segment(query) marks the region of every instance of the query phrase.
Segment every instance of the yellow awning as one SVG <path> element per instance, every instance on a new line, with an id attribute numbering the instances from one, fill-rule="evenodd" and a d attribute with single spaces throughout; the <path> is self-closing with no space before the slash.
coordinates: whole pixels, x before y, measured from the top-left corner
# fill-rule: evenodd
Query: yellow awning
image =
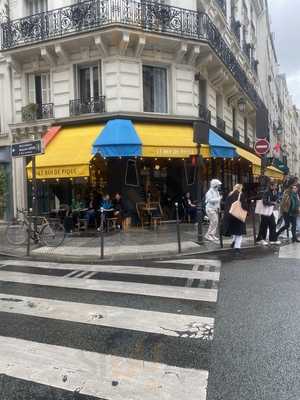
<path id="1" fill-rule="evenodd" d="M 163 124 L 135 123 L 134 125 L 137 133 L 141 139 L 142 145 L 142 156 L 145 157 L 170 158 L 185 158 L 193 155 L 197 155 L 197 146 L 193 141 L 193 127 L 187 125 Z M 206 158 L 210 157 L 210 150 L 208 145 L 201 145 L 201 155 Z"/>
<path id="2" fill-rule="evenodd" d="M 236 150 L 239 155 L 243 158 L 247 160 L 252 163 L 252 171 L 254 176 L 260 176 L 261 174 L 261 158 L 250 152 L 243 149 L 239 147 L 236 147 Z M 276 168 L 272 166 L 266 168 L 265 174 L 266 176 L 271 177 L 278 180 L 282 180 L 284 175 L 281 171 Z"/>
<path id="3" fill-rule="evenodd" d="M 266 172 L 266 176 L 273 178 L 277 180 L 282 180 L 284 176 L 284 173 L 275 167 L 271 166 L 267 168 Z"/>
<path id="4" fill-rule="evenodd" d="M 84 125 L 73 127 L 64 127 L 53 139 L 46 148 L 45 154 L 36 157 L 36 171 L 37 179 L 69 178 L 84 177 L 89 177 L 89 163 L 93 156 L 91 152 L 93 143 L 99 134 L 103 127 L 103 125 L 96 124 L 98 125 Z M 32 166 L 30 162 L 27 168 L 27 175 L 30 180 L 32 177 Z"/>

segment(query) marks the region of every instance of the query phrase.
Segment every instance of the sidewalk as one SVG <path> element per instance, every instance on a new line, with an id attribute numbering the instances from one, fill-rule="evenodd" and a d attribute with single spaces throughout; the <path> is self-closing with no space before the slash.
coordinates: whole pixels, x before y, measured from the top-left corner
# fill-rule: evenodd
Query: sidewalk
<path id="1" fill-rule="evenodd" d="M 129 232 L 112 232 L 104 235 L 104 259 L 112 261 L 117 260 L 127 260 L 165 257 L 178 255 L 178 247 L 176 225 L 174 224 L 170 225 L 166 224 L 159 227 L 157 231 L 147 229 L 135 228 L 131 228 Z M 32 246 L 30 257 L 57 261 L 88 262 L 93 262 L 100 261 L 100 239 L 99 235 L 87 237 L 74 234 L 67 236 L 63 244 L 57 248 Z M 197 225 L 191 224 L 180 224 L 182 254 L 209 253 L 214 253 L 221 250 L 220 243 L 214 243 L 206 241 L 201 245 L 197 244 Z M 26 246 L 14 247 L 5 242 L 5 238 L 2 232 L 2 238 L 0 248 L 3 254 L 7 254 L 22 257 L 26 256 Z M 253 247 L 252 229 L 249 225 L 248 232 L 248 236 L 244 238 L 243 247 Z M 231 242 L 230 238 L 224 238 L 224 248 L 229 250 Z M 207 228 L 204 224 L 203 229 L 205 235 Z"/>

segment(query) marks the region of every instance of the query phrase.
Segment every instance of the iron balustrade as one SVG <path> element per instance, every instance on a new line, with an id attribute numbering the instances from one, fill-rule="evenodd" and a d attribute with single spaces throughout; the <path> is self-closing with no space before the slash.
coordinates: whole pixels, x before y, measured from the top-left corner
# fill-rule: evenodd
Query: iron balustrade
<path id="1" fill-rule="evenodd" d="M 22 116 L 22 120 L 23 122 L 39 120 L 48 119 L 54 118 L 54 104 L 52 103 L 47 103 L 43 104 L 31 104 L 22 108 L 21 111 Z"/>
<path id="2" fill-rule="evenodd" d="M 8 21 L 1 24 L 1 50 L 6 50 L 34 43 L 39 43 L 44 41 L 76 34 L 80 32 L 90 32 L 116 25 L 126 27 L 130 27 L 149 32 L 157 32 L 179 37 L 204 41 L 208 42 L 217 55 L 229 70 L 235 79 L 255 105 L 257 109 L 266 109 L 264 104 L 228 45 L 223 38 L 221 34 L 208 15 L 202 12 L 170 6 L 149 0 L 136 1 L 132 0 L 87 0 L 70 6 L 48 11 L 12 21 Z M 240 23 L 235 20 L 234 29 L 236 36 L 240 31 Z"/>
<path id="3" fill-rule="evenodd" d="M 78 99 L 72 100 L 69 102 L 69 106 L 70 116 L 80 115 L 81 114 L 100 113 L 104 113 L 105 111 L 105 96 L 101 96 L 97 98 L 83 99 Z"/>
<path id="4" fill-rule="evenodd" d="M 217 0 L 217 2 L 220 8 L 225 16 L 227 15 L 226 4 L 226 0 Z"/>
<path id="5" fill-rule="evenodd" d="M 216 121 L 217 124 L 217 128 L 224 132 L 225 132 L 226 128 L 226 124 L 224 120 L 221 118 L 217 116 Z"/>
<path id="6" fill-rule="evenodd" d="M 199 118 L 204 121 L 208 123 L 209 125 L 211 122 L 211 111 L 209 110 L 204 106 L 200 104 L 199 107 Z"/>

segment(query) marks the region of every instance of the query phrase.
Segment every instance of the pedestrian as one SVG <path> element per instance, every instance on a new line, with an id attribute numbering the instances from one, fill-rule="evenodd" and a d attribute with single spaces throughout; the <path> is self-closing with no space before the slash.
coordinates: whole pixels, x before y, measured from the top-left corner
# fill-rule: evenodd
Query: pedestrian
<path id="1" fill-rule="evenodd" d="M 231 248 L 234 248 L 237 254 L 239 254 L 242 243 L 243 235 L 247 234 L 246 233 L 246 223 L 232 215 L 230 212 L 232 208 L 233 203 L 240 201 L 241 206 L 243 210 L 247 211 L 247 206 L 246 197 L 243 191 L 243 184 L 236 184 L 231 191 L 226 199 L 224 208 L 223 231 L 224 236 L 232 236 L 232 241 Z"/>
<path id="2" fill-rule="evenodd" d="M 278 194 L 275 182 L 271 179 L 267 188 L 263 193 L 262 197 L 260 211 L 257 206 L 256 210 L 256 214 L 260 214 L 261 218 L 259 233 L 256 239 L 256 243 L 263 245 L 268 245 L 268 242 L 266 240 L 268 231 L 269 229 L 269 240 L 270 244 L 279 245 L 282 243 L 278 240 L 278 238 L 276 231 L 276 223 L 274 213 L 274 209 L 278 203 Z"/>
<path id="3" fill-rule="evenodd" d="M 218 179 L 213 179 L 210 183 L 210 188 L 207 192 L 205 197 L 206 211 L 207 216 L 209 220 L 209 225 L 207 233 L 205 239 L 209 241 L 218 241 L 217 233 L 219 218 L 219 214 L 221 199 L 222 198 L 219 192 L 219 190 L 222 184 Z"/>
<path id="4" fill-rule="evenodd" d="M 281 210 L 285 223 L 283 227 L 276 233 L 278 238 L 282 232 L 290 230 L 289 229 L 292 225 L 292 241 L 299 244 L 300 240 L 298 240 L 296 231 L 297 229 L 297 217 L 299 213 L 300 202 L 299 200 L 298 189 L 297 185 L 294 185 L 285 190 L 281 204 Z"/>

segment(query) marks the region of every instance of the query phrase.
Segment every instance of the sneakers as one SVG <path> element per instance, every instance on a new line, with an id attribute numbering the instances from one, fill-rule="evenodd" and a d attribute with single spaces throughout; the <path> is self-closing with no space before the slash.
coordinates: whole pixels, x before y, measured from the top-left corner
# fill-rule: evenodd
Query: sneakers
<path id="1" fill-rule="evenodd" d="M 218 237 L 214 236 L 212 236 L 213 240 L 219 242 L 220 239 Z"/>
<path id="2" fill-rule="evenodd" d="M 269 243 L 272 245 L 281 245 L 281 241 L 277 240 L 278 241 L 273 241 Z"/>
<path id="3" fill-rule="evenodd" d="M 210 236 L 211 235 L 206 235 L 205 238 L 207 241 L 215 241 L 214 237 Z"/>
<path id="4" fill-rule="evenodd" d="M 260 245 L 267 246 L 268 244 L 268 242 L 264 240 L 260 240 L 262 241 L 257 241 L 257 244 Z"/>

